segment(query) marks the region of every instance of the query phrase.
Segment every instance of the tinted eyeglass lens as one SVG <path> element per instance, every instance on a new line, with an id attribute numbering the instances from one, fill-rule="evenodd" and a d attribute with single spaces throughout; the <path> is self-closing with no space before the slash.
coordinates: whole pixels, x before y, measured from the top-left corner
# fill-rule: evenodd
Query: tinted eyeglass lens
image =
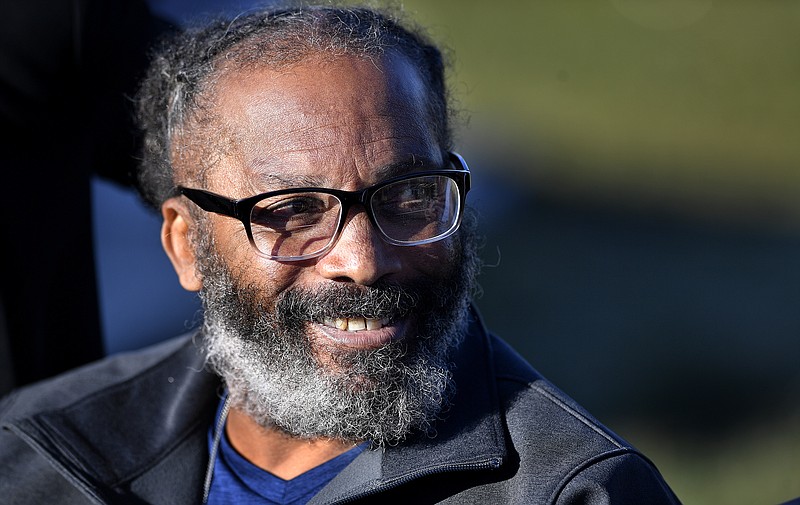
<path id="1" fill-rule="evenodd" d="M 370 204 L 376 223 L 387 237 L 402 243 L 414 243 L 440 237 L 450 232 L 457 225 L 460 203 L 459 190 L 455 181 L 449 177 L 438 175 L 430 175 L 399 181 L 383 187 L 373 195 Z"/>
<path id="2" fill-rule="evenodd" d="M 255 245 L 261 253 L 275 257 L 299 257 L 316 253 L 324 249 L 333 238 L 339 221 L 342 207 L 340 202 L 335 196 L 324 193 L 307 192 L 286 194 L 267 198 L 258 202 L 251 211 L 250 218 L 252 234 Z"/>

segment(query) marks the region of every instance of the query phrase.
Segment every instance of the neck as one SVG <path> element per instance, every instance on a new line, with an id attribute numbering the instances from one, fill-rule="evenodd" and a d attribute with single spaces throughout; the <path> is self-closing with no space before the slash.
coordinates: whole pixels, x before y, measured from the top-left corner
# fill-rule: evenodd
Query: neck
<path id="1" fill-rule="evenodd" d="M 264 428 L 240 410 L 234 407 L 230 411 L 226 425 L 226 434 L 230 443 L 242 456 L 255 465 L 284 480 L 290 480 L 330 460 L 354 447 L 356 443 L 322 438 L 318 439 L 298 439 L 274 428 Z"/>

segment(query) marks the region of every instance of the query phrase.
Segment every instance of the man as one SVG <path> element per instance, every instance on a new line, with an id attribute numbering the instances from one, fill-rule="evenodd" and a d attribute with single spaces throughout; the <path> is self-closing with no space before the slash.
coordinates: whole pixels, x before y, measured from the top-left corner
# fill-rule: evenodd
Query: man
<path id="1" fill-rule="evenodd" d="M 16 394 L 4 401 L 0 490 L 16 503 L 164 503 L 417 503 L 678 503 L 651 463 L 580 409 L 482 326 L 468 300 L 478 266 L 471 220 L 462 218 L 471 176 L 464 160 L 452 152 L 440 52 L 421 38 L 369 9 L 307 8 L 255 13 L 182 36 L 157 55 L 139 98 L 146 145 L 142 169 L 143 192 L 163 214 L 162 242 L 184 288 L 200 292 L 206 317 L 201 332 L 133 355 L 117 357 Z"/>

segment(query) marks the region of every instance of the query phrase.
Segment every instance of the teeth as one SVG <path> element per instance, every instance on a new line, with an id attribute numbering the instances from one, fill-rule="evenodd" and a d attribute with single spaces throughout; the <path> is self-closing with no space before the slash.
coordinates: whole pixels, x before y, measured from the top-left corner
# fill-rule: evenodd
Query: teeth
<path id="1" fill-rule="evenodd" d="M 350 318 L 348 320 L 347 331 L 358 331 L 365 330 L 367 326 L 366 327 L 366 322 L 364 318 Z"/>
<path id="2" fill-rule="evenodd" d="M 356 332 L 366 330 L 378 330 L 388 324 L 388 319 L 375 319 L 360 317 L 355 317 L 353 318 L 337 318 L 333 319 L 329 318 L 324 319 L 323 324 L 330 327 L 345 331 Z"/>

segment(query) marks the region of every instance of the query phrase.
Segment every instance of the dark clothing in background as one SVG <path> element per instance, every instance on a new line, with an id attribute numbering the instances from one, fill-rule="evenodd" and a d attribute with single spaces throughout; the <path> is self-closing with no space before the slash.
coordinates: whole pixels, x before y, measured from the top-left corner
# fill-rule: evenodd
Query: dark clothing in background
<path id="1" fill-rule="evenodd" d="M 143 1 L 97 0 L 9 0 L 0 6 L 0 154 L 2 170 L 0 288 L 0 340 L 4 338 L 6 377 L 11 384 L 0 383 L 0 391 L 41 379 L 103 356 L 92 241 L 90 178 L 94 173 L 125 185 L 132 183 L 136 152 L 131 99 L 147 64 L 147 49 L 166 25 L 151 16 Z"/>

